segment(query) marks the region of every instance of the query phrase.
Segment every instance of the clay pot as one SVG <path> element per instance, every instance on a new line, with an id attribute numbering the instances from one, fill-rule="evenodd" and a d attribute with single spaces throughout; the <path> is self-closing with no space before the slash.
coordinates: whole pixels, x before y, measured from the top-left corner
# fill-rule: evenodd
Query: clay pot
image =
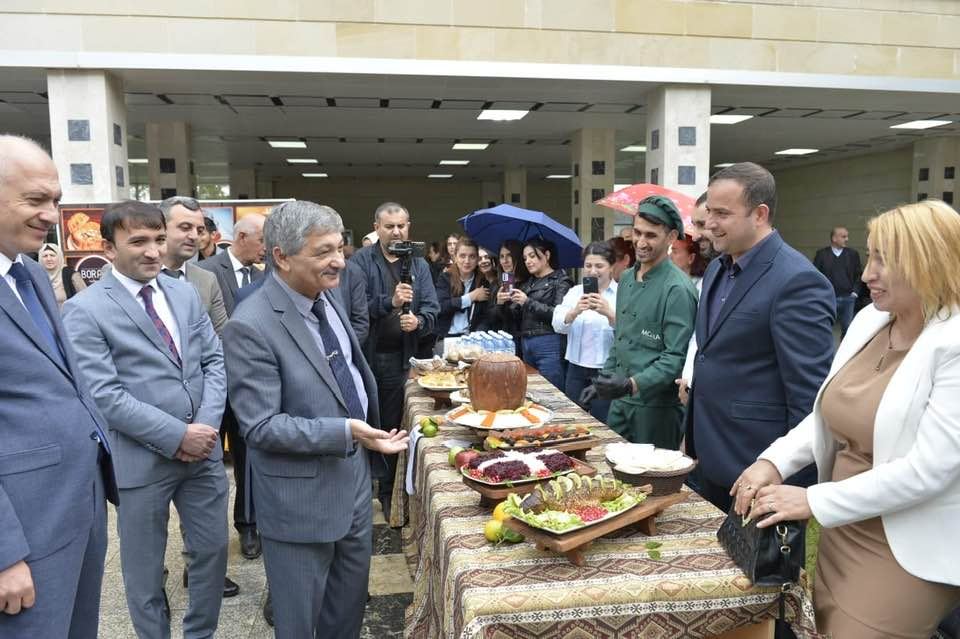
<path id="1" fill-rule="evenodd" d="M 505 409 L 516 409 L 524 403 L 527 389 L 527 375 L 524 363 L 516 356 L 504 353 L 489 353 L 483 355 L 471 366 L 468 384 L 471 404 L 475 410 L 486 410 L 493 411 Z"/>

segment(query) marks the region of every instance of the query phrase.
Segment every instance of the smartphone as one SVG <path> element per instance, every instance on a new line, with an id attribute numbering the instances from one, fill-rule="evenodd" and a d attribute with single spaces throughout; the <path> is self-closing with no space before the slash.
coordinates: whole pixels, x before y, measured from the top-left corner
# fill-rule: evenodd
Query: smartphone
<path id="1" fill-rule="evenodd" d="M 511 292 L 514 280 L 514 274 L 505 272 L 501 274 L 501 290 L 507 292 Z"/>
<path id="2" fill-rule="evenodd" d="M 585 276 L 583 279 L 583 294 L 594 294 L 599 293 L 598 278 L 590 276 Z"/>

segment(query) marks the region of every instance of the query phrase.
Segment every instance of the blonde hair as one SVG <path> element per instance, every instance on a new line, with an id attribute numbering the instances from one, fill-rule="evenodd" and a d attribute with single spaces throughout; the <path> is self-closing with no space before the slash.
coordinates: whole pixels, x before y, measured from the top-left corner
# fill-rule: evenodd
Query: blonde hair
<path id="1" fill-rule="evenodd" d="M 919 203 L 900 206 L 885 212 L 870 220 L 867 225 L 869 251 L 878 251 L 887 267 L 903 278 L 920 297 L 925 322 L 943 314 L 948 318 L 960 305 L 960 271 L 957 266 L 960 262 L 960 214 L 944 202 L 937 200 L 925 200 Z"/>

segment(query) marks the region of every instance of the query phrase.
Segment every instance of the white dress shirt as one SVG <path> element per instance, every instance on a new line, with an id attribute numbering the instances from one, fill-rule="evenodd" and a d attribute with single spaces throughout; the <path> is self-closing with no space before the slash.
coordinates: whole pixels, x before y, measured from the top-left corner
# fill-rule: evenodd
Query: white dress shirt
<path id="1" fill-rule="evenodd" d="M 9 274 L 9 272 L 14 262 L 23 264 L 22 255 L 18 254 L 15 260 L 11 260 L 7 255 L 0 253 L 0 274 L 9 286 L 19 301 L 23 304 L 23 301 L 18 291 L 15 278 Z"/>
<path id="2" fill-rule="evenodd" d="M 112 274 L 128 292 L 132 295 L 139 305 L 146 312 L 145 304 L 140 292 L 144 286 L 151 286 L 154 291 L 152 298 L 154 308 L 170 334 L 178 351 L 182 355 L 181 338 L 175 316 L 163 292 L 162 288 L 157 285 L 156 279 L 143 283 L 132 279 L 121 273 L 113 267 Z"/>
<path id="3" fill-rule="evenodd" d="M 238 260 L 236 258 L 230 248 L 228 248 L 227 253 L 232 265 L 233 270 L 236 278 L 238 289 L 244 287 L 242 269 L 246 268 L 250 274 L 248 276 L 248 280 L 252 281 L 252 267 L 246 267 Z"/>
<path id="4" fill-rule="evenodd" d="M 614 330 L 607 317 L 593 310 L 586 310 L 576 317 L 572 324 L 565 324 L 565 317 L 577 304 L 583 294 L 583 287 L 581 283 L 569 289 L 560 304 L 555 307 L 552 323 L 554 329 L 557 333 L 568 334 L 566 356 L 567 361 L 585 368 L 602 369 L 614 342 Z M 617 283 L 613 279 L 603 293 L 604 299 L 615 308 L 616 302 Z"/>

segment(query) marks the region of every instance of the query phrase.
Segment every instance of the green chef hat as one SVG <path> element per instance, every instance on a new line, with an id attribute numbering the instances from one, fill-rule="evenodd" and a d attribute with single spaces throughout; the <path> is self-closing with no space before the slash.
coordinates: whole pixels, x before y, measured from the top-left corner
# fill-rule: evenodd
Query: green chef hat
<path id="1" fill-rule="evenodd" d="M 668 230 L 674 229 L 678 231 L 680 240 L 685 237 L 683 223 L 679 211 L 673 201 L 664 196 L 654 195 L 646 198 L 639 203 L 638 208 L 638 214 L 643 214 L 659 221 L 665 225 Z"/>

